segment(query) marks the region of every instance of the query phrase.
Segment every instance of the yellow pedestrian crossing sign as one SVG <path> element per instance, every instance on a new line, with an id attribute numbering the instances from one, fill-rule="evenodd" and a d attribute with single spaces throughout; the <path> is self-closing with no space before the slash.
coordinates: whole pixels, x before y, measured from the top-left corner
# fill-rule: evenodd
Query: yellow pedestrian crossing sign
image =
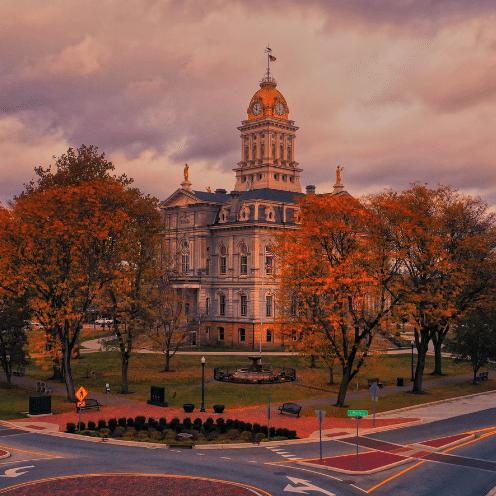
<path id="1" fill-rule="evenodd" d="M 75 394 L 77 399 L 81 402 L 82 402 L 87 395 L 88 393 L 85 389 L 84 387 L 80 387 L 76 394 Z"/>

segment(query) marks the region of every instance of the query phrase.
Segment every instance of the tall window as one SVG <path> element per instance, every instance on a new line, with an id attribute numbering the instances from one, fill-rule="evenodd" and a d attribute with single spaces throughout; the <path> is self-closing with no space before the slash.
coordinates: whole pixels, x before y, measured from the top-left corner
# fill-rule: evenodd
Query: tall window
<path id="1" fill-rule="evenodd" d="M 205 329 L 205 336 L 207 340 L 210 339 L 210 326 L 206 326 Z"/>
<path id="2" fill-rule="evenodd" d="M 223 244 L 220 248 L 219 273 L 224 276 L 227 272 L 227 259 L 226 254 L 227 256 L 227 250 L 226 248 Z"/>
<path id="3" fill-rule="evenodd" d="M 273 307 L 272 309 L 273 303 L 273 299 L 272 295 L 266 295 L 266 316 L 268 317 L 272 317 L 273 311 Z"/>
<path id="4" fill-rule="evenodd" d="M 243 275 L 247 275 L 248 258 L 247 255 L 241 255 L 240 260 L 240 274 Z"/>
<path id="5" fill-rule="evenodd" d="M 266 342 L 272 342 L 273 340 L 273 331 L 271 329 L 267 329 L 266 334 Z"/>
<path id="6" fill-rule="evenodd" d="M 266 275 L 272 275 L 273 271 L 273 258 L 269 257 L 265 257 L 265 271 Z"/>
<path id="7" fill-rule="evenodd" d="M 183 274 L 187 274 L 189 270 L 189 246 L 187 241 L 183 241 L 182 243 L 181 241 L 181 271 Z"/>
<path id="8" fill-rule="evenodd" d="M 223 294 L 219 295 L 219 314 L 222 316 L 226 315 L 225 314 L 225 309 L 226 305 L 225 296 L 226 295 Z"/>
<path id="9" fill-rule="evenodd" d="M 220 341 L 224 341 L 224 328 L 222 327 L 218 327 L 218 340 Z"/>
<path id="10" fill-rule="evenodd" d="M 246 338 L 246 333 L 244 328 L 239 328 L 238 331 L 239 342 L 245 342 Z"/>
<path id="11" fill-rule="evenodd" d="M 241 316 L 247 316 L 247 296 L 245 295 L 240 295 L 240 312 Z"/>
<path id="12" fill-rule="evenodd" d="M 205 303 L 205 314 L 208 315 L 209 315 L 210 307 L 210 298 L 206 298 Z"/>
<path id="13" fill-rule="evenodd" d="M 208 276 L 210 272 L 210 259 L 206 259 L 205 274 L 206 275 Z"/>

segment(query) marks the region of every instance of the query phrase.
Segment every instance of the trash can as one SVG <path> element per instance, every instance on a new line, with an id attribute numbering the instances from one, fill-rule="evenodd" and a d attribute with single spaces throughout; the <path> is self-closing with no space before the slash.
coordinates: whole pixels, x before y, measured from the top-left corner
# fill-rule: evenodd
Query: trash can
<path id="1" fill-rule="evenodd" d="M 397 386 L 402 386 L 404 385 L 404 381 L 403 377 L 398 377 L 397 380 Z"/>

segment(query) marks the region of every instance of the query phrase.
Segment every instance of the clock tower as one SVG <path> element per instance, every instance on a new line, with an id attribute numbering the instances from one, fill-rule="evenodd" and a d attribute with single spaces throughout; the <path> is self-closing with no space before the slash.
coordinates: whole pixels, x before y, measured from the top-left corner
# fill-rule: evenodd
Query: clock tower
<path id="1" fill-rule="evenodd" d="M 267 70 L 267 74 L 260 83 L 260 88 L 252 98 L 247 110 L 248 117 L 238 129 L 241 133 L 241 160 L 235 170 L 236 176 L 235 191 L 241 191 L 267 188 L 301 193 L 300 176 L 301 170 L 295 160 L 295 134 L 298 127 L 294 126 L 294 121 L 289 120 L 289 109 L 284 96 L 276 89 L 277 83 Z"/>

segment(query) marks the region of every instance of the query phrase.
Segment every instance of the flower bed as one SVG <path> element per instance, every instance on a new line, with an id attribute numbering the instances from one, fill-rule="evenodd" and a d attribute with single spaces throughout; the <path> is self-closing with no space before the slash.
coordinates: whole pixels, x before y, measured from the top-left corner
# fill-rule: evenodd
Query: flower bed
<path id="1" fill-rule="evenodd" d="M 80 426 L 68 421 L 66 428 L 67 432 L 94 437 L 124 439 L 122 440 L 172 444 L 236 443 L 261 442 L 268 439 L 269 430 L 266 425 L 254 424 L 237 420 L 219 418 L 215 421 L 210 417 L 203 421 L 198 417 L 193 421 L 189 418 L 184 418 L 182 422 L 177 416 L 168 422 L 163 416 L 158 421 L 151 417 L 147 421 L 145 416 L 138 416 L 127 418 L 123 417 L 118 419 L 112 418 L 107 421 L 100 419 L 97 424 L 90 420 L 87 427 L 83 421 Z M 270 427 L 270 440 L 296 439 L 296 431 L 283 428 Z"/>

